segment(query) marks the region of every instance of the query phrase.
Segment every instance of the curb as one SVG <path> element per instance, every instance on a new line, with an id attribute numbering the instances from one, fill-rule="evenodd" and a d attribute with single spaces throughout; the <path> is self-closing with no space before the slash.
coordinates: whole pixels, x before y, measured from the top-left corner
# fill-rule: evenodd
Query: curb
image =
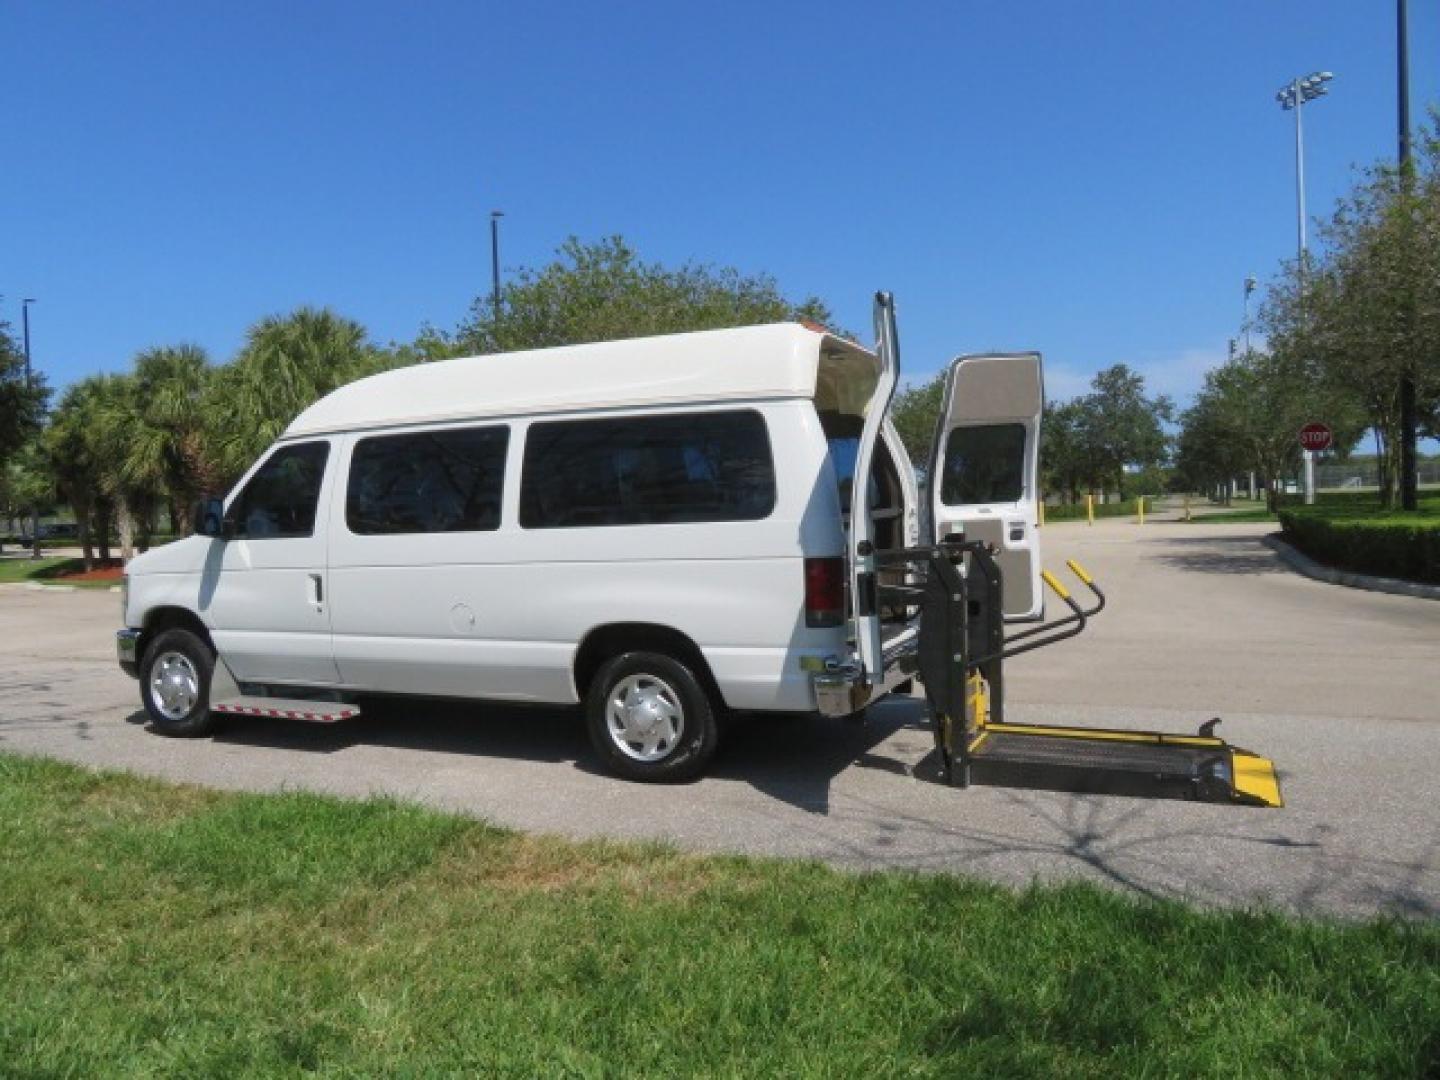
<path id="1" fill-rule="evenodd" d="M 1298 550 L 1277 532 L 1262 537 L 1262 542 L 1279 556 L 1290 568 L 1307 577 L 1327 583 L 1391 594 L 1423 599 L 1440 600 L 1440 586 L 1344 571 L 1324 566 Z"/>

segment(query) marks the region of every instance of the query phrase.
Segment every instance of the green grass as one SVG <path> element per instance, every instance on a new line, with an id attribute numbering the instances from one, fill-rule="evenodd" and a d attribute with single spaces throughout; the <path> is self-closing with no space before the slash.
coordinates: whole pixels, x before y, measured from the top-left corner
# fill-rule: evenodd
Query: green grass
<path id="1" fill-rule="evenodd" d="M 62 574 L 83 570 L 83 560 L 77 558 L 51 557 L 35 560 L 22 556 L 8 556 L 0 560 L 0 583 L 22 583 L 27 582 L 57 584 L 83 588 L 97 588 L 106 589 L 118 586 L 119 582 L 114 580 L 62 581 L 57 580 Z"/>
<path id="2" fill-rule="evenodd" d="M 1036 887 L 1018 893 L 964 879 L 903 873 L 847 874 L 810 863 L 691 856 L 662 847 L 536 839 L 395 802 L 225 794 L 0 755 L 0 1071 L 8 1075 L 633 1075 L 1422 1076 L 1440 1066 L 1440 927 L 1392 922 L 1352 925 L 1303 922 L 1267 913 L 1207 913 L 1082 887 Z"/>
<path id="3" fill-rule="evenodd" d="M 1223 512 L 1214 511 L 1198 512 L 1192 507 L 1191 523 L 1240 523 L 1273 522 L 1278 520 L 1276 515 L 1262 506 L 1247 506 L 1246 508 Z"/>
<path id="4" fill-rule="evenodd" d="M 1083 498 L 1078 504 L 1047 505 L 1045 512 L 1045 524 L 1073 521 L 1088 521 L 1088 516 Z M 1136 499 L 1132 497 L 1121 502 L 1101 503 L 1096 502 L 1093 508 L 1094 518 L 1137 517 Z M 1147 512 L 1153 512 L 1156 500 L 1146 495 L 1146 504 Z"/>

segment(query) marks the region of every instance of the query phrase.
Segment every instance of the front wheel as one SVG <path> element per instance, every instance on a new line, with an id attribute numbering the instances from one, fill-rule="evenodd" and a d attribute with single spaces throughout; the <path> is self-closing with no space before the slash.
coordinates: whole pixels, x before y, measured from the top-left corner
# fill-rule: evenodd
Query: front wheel
<path id="1" fill-rule="evenodd" d="M 209 734 L 214 730 L 215 720 L 209 709 L 209 690 L 215 658 L 207 643 L 190 630 L 178 627 L 161 632 L 145 649 L 139 675 L 141 699 L 156 731 L 170 736 L 195 737 Z"/>
<path id="2" fill-rule="evenodd" d="M 629 652 L 615 656 L 604 665 L 592 681 L 585 700 L 586 723 L 594 747 L 611 771 L 634 781 L 675 782 L 699 776 L 714 755 L 718 744 L 718 724 L 715 705 L 697 677 L 684 663 L 669 656 L 650 652 Z"/>

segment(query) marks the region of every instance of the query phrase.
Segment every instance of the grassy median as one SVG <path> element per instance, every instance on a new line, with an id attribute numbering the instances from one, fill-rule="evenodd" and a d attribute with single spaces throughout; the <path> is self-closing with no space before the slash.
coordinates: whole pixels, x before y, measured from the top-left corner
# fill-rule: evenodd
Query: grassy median
<path id="1" fill-rule="evenodd" d="M 84 569 L 83 559 L 60 557 L 46 557 L 36 560 L 24 556 L 11 554 L 0 560 L 0 584 L 29 583 L 108 589 L 119 585 L 119 580 L 78 580 L 66 576 L 81 573 Z"/>
<path id="2" fill-rule="evenodd" d="M 1071 886 L 1014 892 L 955 878 L 892 873 L 853 875 L 806 863 L 692 856 L 657 847 L 531 838 L 396 802 L 224 794 L 0 755 L 0 1071 L 6 1075 L 473 1074 L 691 1074 L 1108 1076 L 1115 1075 L 1432 1075 L 1440 1065 L 1440 927 L 1391 923 L 1332 925 L 1252 913 L 1208 913 Z"/>

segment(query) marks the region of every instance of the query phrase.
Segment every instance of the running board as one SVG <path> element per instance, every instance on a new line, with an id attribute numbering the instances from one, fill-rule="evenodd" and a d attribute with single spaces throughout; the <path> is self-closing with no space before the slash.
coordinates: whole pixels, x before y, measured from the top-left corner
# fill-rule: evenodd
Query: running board
<path id="1" fill-rule="evenodd" d="M 992 722 L 984 725 L 971 741 L 966 756 L 974 780 L 1107 794 L 1158 795 L 1202 801 L 1266 807 L 1284 806 L 1273 762 L 1213 736 L 1214 720 L 1196 735 Z"/>
<path id="2" fill-rule="evenodd" d="M 241 696 L 210 703 L 210 710 L 220 714 L 258 716 L 322 723 L 335 723 L 360 716 L 361 710 L 357 705 L 334 702 L 252 696 Z"/>

